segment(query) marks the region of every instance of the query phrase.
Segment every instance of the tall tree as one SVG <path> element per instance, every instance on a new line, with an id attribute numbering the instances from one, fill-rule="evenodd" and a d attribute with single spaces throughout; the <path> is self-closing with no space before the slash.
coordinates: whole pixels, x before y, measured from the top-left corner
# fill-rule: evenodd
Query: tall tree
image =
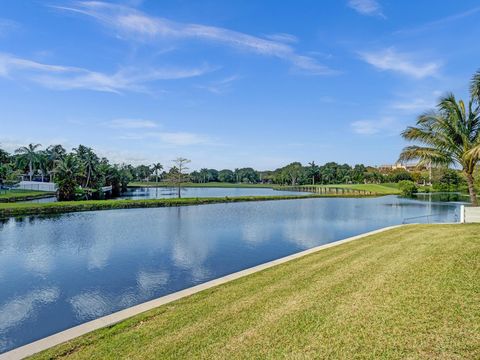
<path id="1" fill-rule="evenodd" d="M 169 173 L 169 179 L 177 188 L 177 192 L 178 198 L 181 198 L 181 192 L 182 184 L 188 180 L 188 175 L 187 171 L 188 169 L 187 165 L 191 162 L 189 159 L 179 157 L 173 160 L 174 165 L 171 169 Z"/>
<path id="2" fill-rule="evenodd" d="M 96 166 L 98 165 L 99 159 L 92 149 L 83 145 L 79 145 L 78 148 L 73 149 L 76 153 L 76 154 L 80 161 L 85 171 L 85 175 L 86 179 L 84 184 L 83 184 L 85 188 L 88 188 L 92 175 L 95 170 Z"/>
<path id="3" fill-rule="evenodd" d="M 309 166 L 308 171 L 308 175 L 312 180 L 312 185 L 315 185 L 315 179 L 319 172 L 319 168 L 315 163 L 314 161 L 308 163 Z"/>
<path id="4" fill-rule="evenodd" d="M 37 164 L 39 156 L 37 149 L 42 146 L 39 144 L 32 144 L 32 143 L 27 146 L 21 147 L 14 151 L 19 157 L 20 163 L 28 163 L 30 181 L 32 181 L 32 177 L 34 173 L 36 164 Z"/>
<path id="5" fill-rule="evenodd" d="M 419 165 L 426 166 L 430 164 L 437 165 L 449 165 L 460 166 L 466 178 L 471 202 L 473 206 L 478 206 L 477 196 L 474 184 L 474 172 L 476 165 L 480 158 L 480 71 L 473 76 L 470 92 L 470 97 L 467 107 L 462 100 L 457 100 L 453 94 L 448 94 L 440 99 L 436 109 L 419 116 L 416 126 L 409 127 L 401 134 L 406 140 L 418 142 L 422 145 L 414 145 L 405 147 L 400 156 L 401 161 L 419 160 Z"/>
<path id="6" fill-rule="evenodd" d="M 159 174 L 163 169 L 163 165 L 160 163 L 154 163 L 152 166 L 152 170 L 155 175 L 156 179 L 157 184 L 159 179 Z"/>
<path id="7" fill-rule="evenodd" d="M 58 188 L 57 192 L 58 192 L 57 196 L 59 200 L 64 200 L 69 201 L 75 199 L 75 192 L 77 185 L 78 187 L 77 179 L 81 172 L 81 166 L 77 157 L 73 154 L 68 154 L 61 159 L 56 161 L 55 164 L 56 183 Z"/>

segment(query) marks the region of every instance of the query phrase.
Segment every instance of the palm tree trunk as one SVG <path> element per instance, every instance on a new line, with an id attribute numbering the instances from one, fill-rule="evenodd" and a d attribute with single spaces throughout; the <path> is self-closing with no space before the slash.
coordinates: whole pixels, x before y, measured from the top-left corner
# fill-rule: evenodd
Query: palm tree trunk
<path id="1" fill-rule="evenodd" d="M 474 185 L 474 179 L 472 174 L 468 173 L 467 172 L 466 176 L 468 187 L 470 198 L 470 199 L 472 206 L 478 206 L 478 201 L 476 191 Z"/>
<path id="2" fill-rule="evenodd" d="M 88 185 L 89 183 L 91 170 L 90 167 L 88 169 L 87 178 L 85 186 L 85 188 L 88 188 Z"/>
<path id="3" fill-rule="evenodd" d="M 32 161 L 30 159 L 29 166 L 29 175 L 30 181 L 32 181 L 33 169 Z"/>

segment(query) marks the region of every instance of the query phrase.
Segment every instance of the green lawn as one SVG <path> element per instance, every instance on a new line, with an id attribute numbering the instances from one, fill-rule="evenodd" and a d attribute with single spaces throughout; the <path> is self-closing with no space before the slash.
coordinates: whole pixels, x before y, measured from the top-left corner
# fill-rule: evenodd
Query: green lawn
<path id="1" fill-rule="evenodd" d="M 384 195 L 391 194 L 400 194 L 400 190 L 398 188 L 398 184 L 392 183 L 386 183 L 382 184 L 347 184 L 325 185 L 318 185 L 321 187 L 332 187 L 349 189 L 356 190 L 369 191 Z"/>
<path id="2" fill-rule="evenodd" d="M 480 359 L 480 225 L 416 225 L 404 227 L 318 252 L 197 294 L 147 312 L 113 326 L 96 331 L 37 355 L 36 359 L 68 358 L 74 359 L 287 359 L 319 358 L 324 359 Z"/>
<path id="3" fill-rule="evenodd" d="M 54 193 L 50 192 L 40 191 L 28 190 L 16 189 L 11 190 L 0 190 L 0 202 L 12 202 L 47 197 L 54 195 Z"/>
<path id="4" fill-rule="evenodd" d="M 384 184 L 344 184 L 322 185 L 315 185 L 321 187 L 327 187 L 342 188 L 356 190 L 362 190 L 374 192 L 381 195 L 394 194 L 400 194 L 397 184 L 391 183 L 386 183 Z M 189 187 L 228 187 L 259 188 L 270 188 L 274 187 L 280 189 L 282 187 L 274 184 L 255 184 L 233 183 L 209 182 L 211 183 L 187 183 L 182 186 Z M 144 187 L 167 186 L 172 186 L 172 184 L 160 182 L 161 183 L 151 182 L 131 182 L 128 187 Z"/>
<path id="5" fill-rule="evenodd" d="M 182 187 L 210 187 L 233 188 L 270 188 L 274 185 L 270 184 L 259 184 L 237 183 L 210 182 L 208 183 L 193 183 L 190 182 L 182 184 Z M 166 186 L 171 187 L 176 185 L 166 182 L 132 182 L 127 185 L 130 187 L 153 187 Z"/>

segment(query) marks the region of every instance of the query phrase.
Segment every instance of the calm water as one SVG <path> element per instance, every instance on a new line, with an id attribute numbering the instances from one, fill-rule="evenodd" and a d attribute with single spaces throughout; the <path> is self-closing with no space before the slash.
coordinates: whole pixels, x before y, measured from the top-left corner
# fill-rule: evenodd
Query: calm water
<path id="1" fill-rule="evenodd" d="M 194 187 L 190 188 L 185 188 L 181 189 L 181 193 L 182 197 L 188 197 L 192 198 L 203 197 L 223 197 L 250 196 L 293 195 L 308 194 L 308 193 L 274 190 L 270 188 L 237 188 Z M 168 187 L 147 188 L 131 188 L 126 192 L 122 194 L 121 198 L 132 199 L 144 199 L 167 198 L 177 197 L 177 189 Z"/>
<path id="2" fill-rule="evenodd" d="M 414 222 L 439 221 L 454 221 L 458 213 L 458 204 L 431 203 L 388 196 L 383 198 L 360 199 L 335 199 L 329 198 L 224 204 L 171 208 L 118 210 L 67 214 L 50 217 L 33 217 L 6 220 L 0 224 L 0 353 L 73 326 L 139 303 L 234 272 L 309 248 L 389 225 L 400 224 L 407 218 L 417 217 Z"/>

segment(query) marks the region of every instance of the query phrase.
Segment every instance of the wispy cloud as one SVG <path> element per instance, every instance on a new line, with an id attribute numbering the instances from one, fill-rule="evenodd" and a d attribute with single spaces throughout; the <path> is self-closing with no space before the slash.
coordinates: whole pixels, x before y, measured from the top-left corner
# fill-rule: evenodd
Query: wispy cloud
<path id="1" fill-rule="evenodd" d="M 2 37 L 10 33 L 11 32 L 16 30 L 20 28 L 20 24 L 12 20 L 8 19 L 0 18 L 0 37 Z"/>
<path id="2" fill-rule="evenodd" d="M 380 51 L 362 52 L 360 53 L 360 57 L 366 62 L 380 70 L 384 71 L 387 70 L 404 74 L 416 78 L 422 78 L 437 75 L 441 65 L 439 62 L 430 61 L 422 63 L 414 60 L 412 55 L 405 53 L 400 53 L 391 47 Z"/>
<path id="3" fill-rule="evenodd" d="M 213 140 L 208 136 L 201 134 L 194 133 L 188 132 L 147 132 L 141 133 L 135 132 L 137 133 L 128 133 L 120 135 L 118 138 L 124 140 L 153 140 L 160 141 L 161 145 L 172 146 L 182 146 L 205 145 L 213 144 Z"/>
<path id="4" fill-rule="evenodd" d="M 391 133 L 394 126 L 395 120 L 390 117 L 385 117 L 378 120 L 363 120 L 355 121 L 351 123 L 352 130 L 356 133 L 362 135 L 373 135 L 381 132 L 385 132 Z"/>
<path id="5" fill-rule="evenodd" d="M 233 75 L 222 79 L 211 82 L 205 85 L 198 85 L 196 86 L 197 88 L 206 90 L 214 94 L 223 94 L 229 91 L 231 88 L 232 83 L 239 79 L 239 75 Z"/>
<path id="6" fill-rule="evenodd" d="M 347 5 L 359 13 L 363 15 L 372 16 L 376 16 L 385 18 L 385 16 L 382 12 L 382 10 L 380 4 L 375 0 L 349 0 Z"/>
<path id="7" fill-rule="evenodd" d="M 84 89 L 107 92 L 120 93 L 128 91 L 144 92 L 148 92 L 147 84 L 161 80 L 169 80 L 187 78 L 200 76 L 212 70 L 206 65 L 197 68 L 185 69 L 170 67 L 172 68 L 147 68 L 139 69 L 131 67 L 121 68 L 117 71 L 110 74 L 93 71 L 78 67 L 46 64 L 27 59 L 21 58 L 8 54 L 0 53 L 0 76 L 13 79 L 20 78 L 37 83 L 45 87 L 58 90 Z"/>
<path id="8" fill-rule="evenodd" d="M 296 43 L 298 42 L 298 38 L 295 36 L 291 34 L 283 33 L 278 33 L 274 34 L 270 34 L 263 36 L 266 38 L 277 42 L 290 43 Z"/>
<path id="9" fill-rule="evenodd" d="M 146 129 L 157 128 L 158 124 L 154 121 L 141 119 L 114 119 L 103 124 L 111 128 L 118 129 Z"/>
<path id="10" fill-rule="evenodd" d="M 455 14 L 436 20 L 414 27 L 410 27 L 406 29 L 402 29 L 395 32 L 394 34 L 408 34 L 420 32 L 429 30 L 436 27 L 440 27 L 447 24 L 469 17 L 479 12 L 480 12 L 480 7 L 476 7 L 466 11 Z"/>
<path id="11" fill-rule="evenodd" d="M 260 55 L 279 58 L 290 63 L 296 68 L 312 74 L 321 75 L 332 74 L 336 72 L 325 65 L 319 63 L 315 58 L 300 54 L 290 45 L 285 42 L 292 42 L 293 37 L 286 34 L 279 34 L 263 38 L 224 28 L 197 24 L 180 23 L 159 17 L 154 17 L 132 8 L 120 5 L 95 1 L 86 1 L 82 2 L 76 2 L 71 6 L 55 6 L 55 8 L 90 16 L 106 26 L 116 31 L 119 35 L 137 41 L 155 41 L 161 39 L 187 39 L 208 41 L 224 45 L 233 48 L 246 51 Z"/>

